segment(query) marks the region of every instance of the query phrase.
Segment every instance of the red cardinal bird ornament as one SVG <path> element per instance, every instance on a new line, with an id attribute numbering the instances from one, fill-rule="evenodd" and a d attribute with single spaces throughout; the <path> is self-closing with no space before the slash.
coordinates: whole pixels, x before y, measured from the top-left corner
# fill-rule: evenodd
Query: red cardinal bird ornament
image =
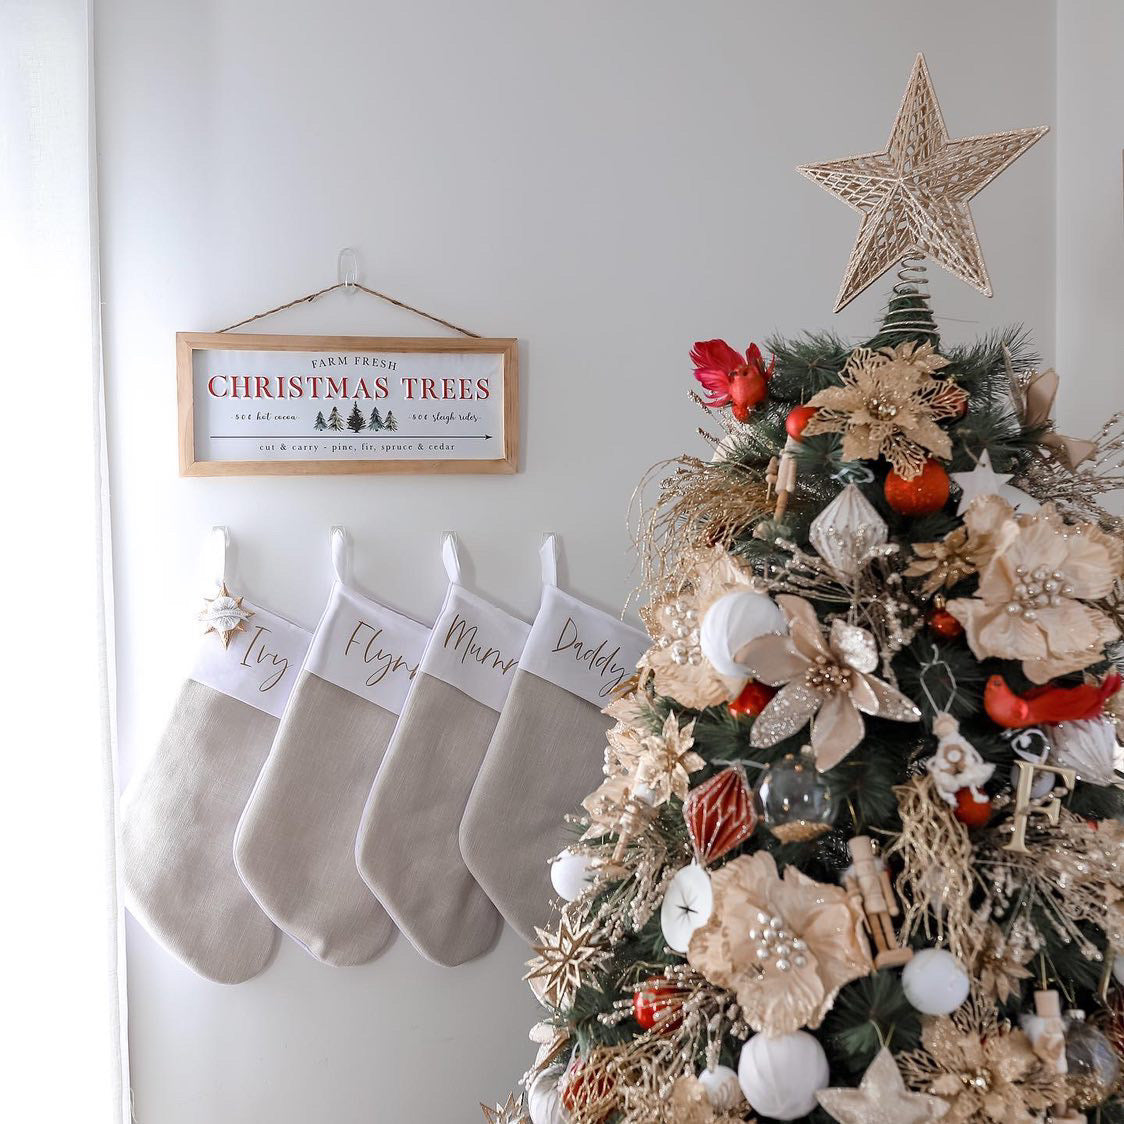
<path id="1" fill-rule="evenodd" d="M 774 372 L 775 356 L 766 367 L 760 350 L 756 344 L 750 344 L 744 357 L 723 340 L 697 341 L 689 357 L 695 365 L 694 375 L 707 392 L 706 405 L 712 409 L 730 405 L 734 417 L 741 422 L 747 421 L 751 411 L 764 400 L 767 394 L 767 385 Z"/>
<path id="2" fill-rule="evenodd" d="M 1013 730 L 1043 724 L 1053 724 L 1099 717 L 1107 700 L 1120 689 L 1122 680 L 1119 674 L 1111 673 L 1100 683 L 1083 684 L 1072 687 L 1042 686 L 1034 688 L 1020 695 L 1011 690 L 1002 676 L 994 675 L 988 679 L 984 693 L 984 708 L 989 717 L 999 725 Z"/>

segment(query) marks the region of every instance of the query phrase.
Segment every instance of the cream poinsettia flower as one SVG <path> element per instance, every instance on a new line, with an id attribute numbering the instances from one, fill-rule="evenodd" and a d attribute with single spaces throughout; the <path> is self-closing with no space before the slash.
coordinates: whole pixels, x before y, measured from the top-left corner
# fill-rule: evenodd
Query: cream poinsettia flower
<path id="1" fill-rule="evenodd" d="M 750 1027 L 769 1036 L 779 1036 L 806 1027 L 819 1027 L 840 988 L 850 981 L 869 974 L 873 969 L 862 913 L 843 889 L 817 882 L 790 865 L 780 878 L 772 855 L 760 851 L 734 859 L 712 873 L 713 909 L 709 922 L 693 933 L 688 948 L 688 962 L 711 982 L 734 992 Z"/>
<path id="2" fill-rule="evenodd" d="M 832 769 L 860 743 L 865 733 L 863 714 L 904 722 L 918 722 L 921 712 L 905 695 L 871 674 L 879 664 L 875 640 L 867 630 L 840 620 L 834 621 L 826 639 L 812 604 L 802 598 L 780 594 L 776 599 L 789 622 L 789 636 L 767 635 L 756 639 L 737 652 L 736 659 L 760 682 L 782 688 L 754 721 L 750 739 L 755 747 L 770 747 L 812 722 L 811 741 L 819 771 Z"/>
<path id="3" fill-rule="evenodd" d="M 692 750 L 694 721 L 681 728 L 674 713 L 668 713 L 661 734 L 643 738 L 635 769 L 635 794 L 654 807 L 667 802 L 673 795 L 685 800 L 689 789 L 689 775 L 704 767 L 705 761 L 700 755 Z"/>
<path id="4" fill-rule="evenodd" d="M 608 732 L 603 771 L 605 779 L 597 789 L 582 801 L 582 805 L 589 817 L 590 825 L 582 839 L 595 838 L 617 830 L 627 810 L 628 801 L 635 783 L 636 770 L 643 748 L 646 732 L 641 726 L 645 718 L 646 710 L 635 700 L 629 705 L 623 700 L 619 700 L 605 710 L 619 719 Z"/>
<path id="5" fill-rule="evenodd" d="M 982 571 L 976 596 L 949 601 L 947 609 L 964 627 L 970 647 L 978 659 L 997 658 L 1021 660 L 1024 672 L 1032 682 L 1042 684 L 1057 676 L 1080 670 L 1102 659 L 1105 646 L 1119 638 L 1119 629 L 1103 611 L 1088 603 L 1106 597 L 1124 571 L 1124 544 L 1091 524 L 1068 525 L 1049 504 L 1032 514 L 1017 516 L 1008 506 L 994 552 Z"/>

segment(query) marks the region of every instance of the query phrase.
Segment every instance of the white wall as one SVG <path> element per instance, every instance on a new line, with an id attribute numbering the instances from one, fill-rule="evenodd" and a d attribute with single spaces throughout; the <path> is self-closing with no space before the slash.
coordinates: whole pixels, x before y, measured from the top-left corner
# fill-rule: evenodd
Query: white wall
<path id="1" fill-rule="evenodd" d="M 1124 360 L 1120 346 L 1120 330 L 1124 315 L 1124 93 L 1120 70 L 1124 61 L 1124 5 L 1098 0 L 1066 0 L 1058 5 L 1057 82 L 1057 270 L 1056 274 L 1057 362 L 1062 379 L 1057 415 L 1063 431 L 1083 437 L 1095 433 L 1109 412 L 1124 407 Z"/>
<path id="2" fill-rule="evenodd" d="M 804 3 L 474 0 L 320 0 L 100 0 L 96 27 L 106 341 L 114 498 L 121 749 L 125 780 L 153 746 L 175 690 L 199 581 L 198 548 L 211 523 L 230 523 L 241 540 L 240 579 L 252 595 L 311 625 L 327 591 L 326 527 L 347 522 L 358 539 L 358 580 L 417 614 L 432 613 L 442 591 L 437 532 L 450 525 L 462 531 L 481 590 L 526 615 L 535 610 L 537 537 L 545 527 L 562 532 L 573 588 L 614 610 L 635 580 L 624 518 L 632 487 L 651 463 L 698 445 L 686 354 L 693 340 L 718 335 L 735 342 L 832 324 L 831 306 L 858 223 L 853 213 L 792 171 L 794 165 L 882 147 L 917 49 L 924 48 L 953 136 L 1053 122 L 1055 13 L 1049 0 Z M 379 962 L 347 971 L 320 966 L 289 941 L 259 979 L 231 989 L 197 980 L 129 922 L 132 1069 L 139 1124 L 359 1124 L 479 1120 L 475 1101 L 504 1092 L 527 1064 L 534 1007 L 519 979 L 526 950 L 510 932 L 490 956 L 456 971 L 430 967 L 401 939 Z M 340 246 L 360 248 L 370 282 L 481 332 L 523 340 L 525 464 L 516 477 L 180 480 L 176 470 L 173 332 L 215 328 L 330 282 Z M 997 297 L 990 302 L 942 275 L 934 279 L 936 303 L 952 339 L 1019 319 L 1034 327 L 1045 355 L 1054 353 L 1054 138 L 1046 138 L 973 205 Z M 428 332 L 425 322 L 340 294 L 275 318 L 270 331 Z M 881 284 L 833 320 L 843 332 L 867 332 L 887 291 Z"/>

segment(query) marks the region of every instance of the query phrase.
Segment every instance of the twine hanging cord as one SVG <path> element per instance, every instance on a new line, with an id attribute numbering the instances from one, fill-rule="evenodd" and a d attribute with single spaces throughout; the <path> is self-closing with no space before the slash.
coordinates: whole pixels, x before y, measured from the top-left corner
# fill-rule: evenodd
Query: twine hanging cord
<path id="1" fill-rule="evenodd" d="M 286 303 L 251 316 L 220 330 L 220 334 L 225 333 L 301 304 L 310 302 L 338 289 L 356 289 L 402 309 L 418 315 L 470 338 L 479 339 L 480 335 L 362 284 L 357 281 L 346 280 L 337 282 L 322 289 L 305 295 Z"/>

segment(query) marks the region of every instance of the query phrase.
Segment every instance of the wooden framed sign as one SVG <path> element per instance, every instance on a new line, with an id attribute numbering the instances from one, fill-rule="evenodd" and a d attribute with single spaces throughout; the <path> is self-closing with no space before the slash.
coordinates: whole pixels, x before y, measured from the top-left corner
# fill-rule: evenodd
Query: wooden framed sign
<path id="1" fill-rule="evenodd" d="M 512 473 L 518 470 L 518 381 L 516 339 L 401 338 L 178 333 L 177 352 L 180 470 L 184 476 L 354 473 Z"/>

